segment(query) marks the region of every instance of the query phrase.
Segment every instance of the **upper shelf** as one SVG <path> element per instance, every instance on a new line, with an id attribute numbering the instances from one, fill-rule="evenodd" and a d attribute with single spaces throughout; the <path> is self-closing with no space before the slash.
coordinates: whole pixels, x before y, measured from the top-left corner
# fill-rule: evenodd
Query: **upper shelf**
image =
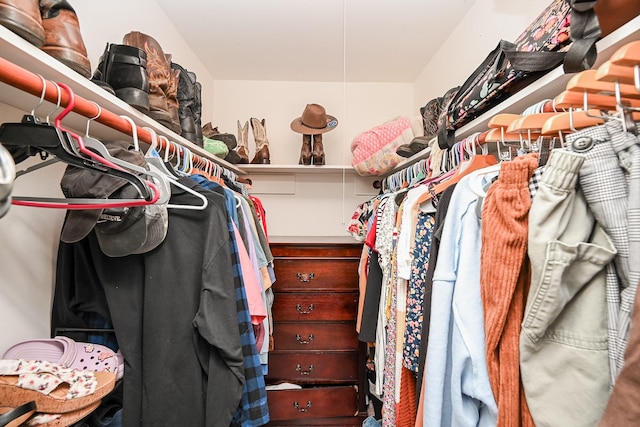
<path id="1" fill-rule="evenodd" d="M 1 25 L 0 28 L 0 55 L 6 60 L 31 73 L 36 74 L 49 81 L 63 83 L 69 86 L 76 95 L 97 104 L 102 110 L 106 110 L 116 115 L 130 117 L 138 127 L 147 127 L 188 149 L 193 153 L 210 160 L 238 174 L 246 174 L 243 170 L 232 164 L 214 156 L 202 148 L 196 145 L 133 108 L 120 99 L 109 93 L 44 52 Z M 24 111 L 28 112 L 38 105 L 40 94 L 29 93 L 6 83 L 0 82 L 0 102 L 7 104 Z M 130 138 L 130 136 L 111 127 L 96 122 L 90 124 L 91 134 L 97 138 L 104 139 Z M 83 132 L 88 119 L 79 114 L 71 113 L 64 120 L 67 127 Z M 46 101 L 36 109 L 35 114 L 41 116 L 49 114 L 54 110 L 55 104 Z"/>
<path id="2" fill-rule="evenodd" d="M 511 96 L 493 108 L 487 111 L 477 118 L 456 131 L 455 136 L 456 140 L 460 140 L 476 132 L 482 132 L 488 129 L 487 125 L 490 119 L 497 114 L 504 113 L 520 114 L 530 106 L 545 99 L 553 98 L 563 91 L 573 74 L 564 74 L 563 67 L 559 66 L 517 93 Z M 640 16 L 637 16 L 615 31 L 597 42 L 598 57 L 594 67 L 595 69 L 608 59 L 621 47 L 630 42 L 640 39 Z M 386 173 L 385 176 L 412 165 L 420 160 L 428 157 L 431 149 L 427 148 L 400 163 L 394 168 Z"/>
<path id="3" fill-rule="evenodd" d="M 244 171 L 248 173 L 261 174 L 289 173 L 300 174 L 335 174 L 339 173 L 356 174 L 355 169 L 349 165 L 323 165 L 319 166 L 311 165 L 286 165 L 270 164 L 266 165 L 262 164 L 243 164 L 241 166 Z"/>

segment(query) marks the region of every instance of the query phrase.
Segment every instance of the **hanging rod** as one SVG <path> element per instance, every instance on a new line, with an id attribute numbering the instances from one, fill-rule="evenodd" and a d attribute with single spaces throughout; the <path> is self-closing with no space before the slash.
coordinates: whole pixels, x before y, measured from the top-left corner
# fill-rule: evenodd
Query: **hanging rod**
<path id="1" fill-rule="evenodd" d="M 44 83 L 44 99 L 54 104 L 58 103 L 59 93 L 55 83 L 17 65 L 12 62 L 0 57 L 0 81 L 37 97 L 42 97 Z M 106 109 L 100 107 L 94 102 L 75 94 L 75 105 L 72 111 L 89 119 L 93 119 L 97 122 L 128 135 L 133 136 L 132 126 L 130 122 L 118 115 Z M 188 150 L 192 153 L 194 162 L 213 162 L 219 167 L 241 174 L 241 170 L 234 166 L 218 159 L 214 159 L 212 155 L 200 155 L 195 153 L 193 149 L 180 142 L 175 142 L 179 147 Z M 136 132 L 139 140 L 151 144 L 152 136 L 150 132 L 140 126 L 136 126 Z M 157 147 L 163 150 L 169 150 L 169 154 L 180 155 L 176 153 L 173 145 L 167 146 L 162 139 L 158 138 Z M 62 91 L 60 98 L 60 106 L 65 107 L 69 102 L 69 94 Z M 195 150 L 206 153 L 202 148 L 196 146 Z"/>

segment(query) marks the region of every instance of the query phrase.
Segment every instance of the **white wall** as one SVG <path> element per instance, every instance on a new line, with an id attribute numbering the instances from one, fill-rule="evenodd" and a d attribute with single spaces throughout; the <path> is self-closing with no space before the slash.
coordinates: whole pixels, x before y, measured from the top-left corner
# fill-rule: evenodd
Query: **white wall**
<path id="1" fill-rule="evenodd" d="M 0 219 L 0 324 L 4 326 L 0 335 L 0 355 L 12 344 L 23 339 L 49 337 L 50 332 L 50 310 L 55 276 L 55 261 L 60 233 L 65 210 L 12 206 L 6 216 Z M 152 0 L 113 0 L 98 7 L 93 1 L 76 1 L 72 2 L 79 18 L 82 35 L 94 71 L 107 42 L 121 44 L 123 35 L 134 30 L 153 35 L 167 53 L 172 53 L 175 61 L 196 73 L 203 84 L 203 96 L 212 97 L 213 83 L 211 77 L 185 42 L 180 38 L 168 19 Z M 64 169 L 64 164 L 56 164 L 18 178 L 15 183 L 13 194 L 20 195 L 54 197 L 63 197 L 58 185 Z M 0 103 L 0 122 L 19 121 L 24 113 Z M 19 170 L 40 162 L 34 157 L 18 165 Z M 210 103 L 205 105 L 203 115 L 210 115 Z"/>
<path id="2" fill-rule="evenodd" d="M 49 337 L 49 319 L 55 267 L 55 256 L 65 211 L 60 209 L 42 209 L 13 205 L 0 221 L 0 323 L 3 327 L 0 336 L 0 353 L 4 351 L 10 344 L 22 339 L 34 337 Z M 58 163 L 20 177 L 15 181 L 11 196 L 63 197 L 59 187 L 60 179 L 64 170 L 64 164 Z M 18 122 L 25 113 L 0 103 L 0 116 L 3 122 Z M 20 169 L 39 163 L 39 159 L 34 157 L 16 166 Z"/>
<path id="3" fill-rule="evenodd" d="M 410 116 L 413 93 L 413 84 L 365 83 L 289 82 L 257 81 L 226 81 L 216 80 L 214 84 L 213 123 L 222 132 L 237 134 L 237 120 L 243 124 L 252 117 L 266 120 L 267 136 L 269 141 L 271 164 L 276 165 L 297 165 L 303 136 L 290 130 L 290 122 L 300 116 L 307 103 L 318 103 L 325 107 L 327 113 L 336 117 L 339 123 L 338 128 L 322 135 L 327 165 L 351 165 L 350 142 L 361 132 L 401 115 Z M 253 193 L 261 199 L 267 210 L 269 231 L 274 236 L 347 236 L 346 226 L 356 206 L 376 193 L 371 184 L 372 179 L 359 178 L 351 173 L 343 178 L 341 174 L 308 174 L 273 176 L 269 177 L 252 174 L 251 178 L 258 181 L 269 179 L 269 190 L 263 193 L 257 184 Z M 255 152 L 255 142 L 250 128 L 249 133 L 249 148 L 252 159 Z"/>
<path id="4" fill-rule="evenodd" d="M 474 5 L 453 31 L 421 73 L 415 83 L 414 109 L 417 111 L 431 99 L 441 96 L 449 89 L 463 84 L 467 78 L 497 45 L 501 39 L 514 41 L 527 27 L 551 2 L 550 0 L 515 1 L 511 0 L 476 0 Z"/>
<path id="5" fill-rule="evenodd" d="M 214 84 L 213 115 L 213 123 L 222 132 L 237 134 L 237 120 L 243 124 L 251 118 L 266 119 L 266 124 L 272 164 L 285 165 L 298 164 L 302 138 L 300 134 L 293 132 L 290 128 L 291 121 L 300 116 L 308 103 L 317 103 L 325 107 L 327 113 L 336 117 L 339 123 L 337 128 L 323 135 L 327 165 L 350 165 L 351 161 L 350 143 L 356 135 L 372 127 L 401 115 L 412 115 L 411 106 L 413 94 L 413 84 L 367 83 L 350 83 L 302 82 L 256 81 L 226 81 L 216 80 Z M 255 144 L 251 130 L 249 130 L 249 146 L 252 157 L 255 152 Z"/>
<path id="6" fill-rule="evenodd" d="M 76 1 L 72 2 L 80 23 L 80 27 L 91 63 L 92 72 L 96 68 L 107 43 L 121 44 L 124 35 L 132 31 L 138 31 L 151 36 L 159 43 L 165 54 L 172 54 L 172 61 L 181 65 L 187 69 L 196 73 L 198 81 L 202 83 L 203 88 L 202 93 L 204 99 L 210 99 L 213 95 L 213 82 L 211 74 L 204 66 L 198 58 L 198 53 L 194 52 L 185 42 L 172 24 L 170 20 L 158 6 L 154 0 L 112 0 L 105 4 L 99 6 L 93 1 Z M 202 118 L 207 118 L 211 116 L 210 104 L 205 102 L 203 106 Z"/>

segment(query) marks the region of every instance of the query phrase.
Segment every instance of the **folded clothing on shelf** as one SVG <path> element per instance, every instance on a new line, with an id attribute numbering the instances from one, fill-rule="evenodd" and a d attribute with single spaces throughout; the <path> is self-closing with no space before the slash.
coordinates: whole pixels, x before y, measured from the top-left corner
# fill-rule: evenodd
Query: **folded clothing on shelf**
<path id="1" fill-rule="evenodd" d="M 394 167 L 403 160 L 396 152 L 399 146 L 404 144 L 408 144 L 414 139 L 414 133 L 409 118 L 402 116 L 395 119 L 372 128 L 356 136 L 351 144 L 351 149 L 353 156 L 352 165 L 359 175 L 381 175 Z"/>

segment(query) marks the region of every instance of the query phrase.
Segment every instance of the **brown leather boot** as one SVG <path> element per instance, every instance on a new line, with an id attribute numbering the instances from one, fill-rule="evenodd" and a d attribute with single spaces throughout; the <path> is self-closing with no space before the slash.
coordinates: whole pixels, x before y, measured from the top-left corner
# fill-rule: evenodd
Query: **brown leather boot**
<path id="1" fill-rule="evenodd" d="M 325 155 L 323 147 L 323 141 L 322 143 L 323 135 L 321 134 L 314 134 L 313 137 L 313 153 L 312 151 L 313 163 L 315 165 L 325 165 Z"/>
<path id="2" fill-rule="evenodd" d="M 202 128 L 202 132 L 203 136 L 213 139 L 213 135 L 220 133 L 217 126 L 215 127 L 214 128 L 211 122 L 207 122 Z"/>
<path id="3" fill-rule="evenodd" d="M 169 89 L 169 82 L 171 74 L 170 64 L 167 60 L 160 45 L 153 37 L 137 31 L 134 31 L 127 34 L 123 37 L 123 44 L 137 47 L 144 50 L 147 56 L 147 68 L 149 80 L 149 87 L 150 97 L 149 101 L 150 107 L 149 116 L 168 128 L 171 129 L 173 122 L 168 106 L 167 93 Z"/>
<path id="4" fill-rule="evenodd" d="M 45 35 L 44 40 L 44 44 L 41 49 L 59 61 L 63 63 L 85 77 L 89 78 L 91 74 L 91 67 L 84 42 L 80 31 L 79 22 L 75 11 L 66 0 L 39 0 L 41 17 Z"/>
<path id="5" fill-rule="evenodd" d="M 303 139 L 300 156 L 299 161 L 299 165 L 311 165 L 311 142 L 312 136 L 307 134 L 303 134 Z"/>
<path id="6" fill-rule="evenodd" d="M 179 102 L 177 97 L 180 78 L 180 71 L 178 70 L 170 69 L 169 84 L 167 88 L 167 101 L 168 109 L 172 122 L 170 129 L 180 135 L 182 134 L 182 129 L 179 116 Z M 173 55 L 168 54 L 164 54 L 170 65 L 172 56 Z"/>
<path id="7" fill-rule="evenodd" d="M 0 0 L 0 24 L 4 26 L 10 30 L 39 48 L 43 46 L 45 37 L 38 0 Z"/>
<path id="8" fill-rule="evenodd" d="M 251 118 L 250 120 L 256 146 L 256 151 L 253 160 L 250 162 L 253 164 L 270 164 L 269 144 L 266 133 L 265 119 L 259 120 L 255 118 Z"/>
<path id="9" fill-rule="evenodd" d="M 240 158 L 239 164 L 245 164 L 249 163 L 248 139 L 248 135 L 249 123 L 245 122 L 244 126 L 241 126 L 239 119 L 237 122 L 238 132 L 238 144 L 236 150 Z"/>

